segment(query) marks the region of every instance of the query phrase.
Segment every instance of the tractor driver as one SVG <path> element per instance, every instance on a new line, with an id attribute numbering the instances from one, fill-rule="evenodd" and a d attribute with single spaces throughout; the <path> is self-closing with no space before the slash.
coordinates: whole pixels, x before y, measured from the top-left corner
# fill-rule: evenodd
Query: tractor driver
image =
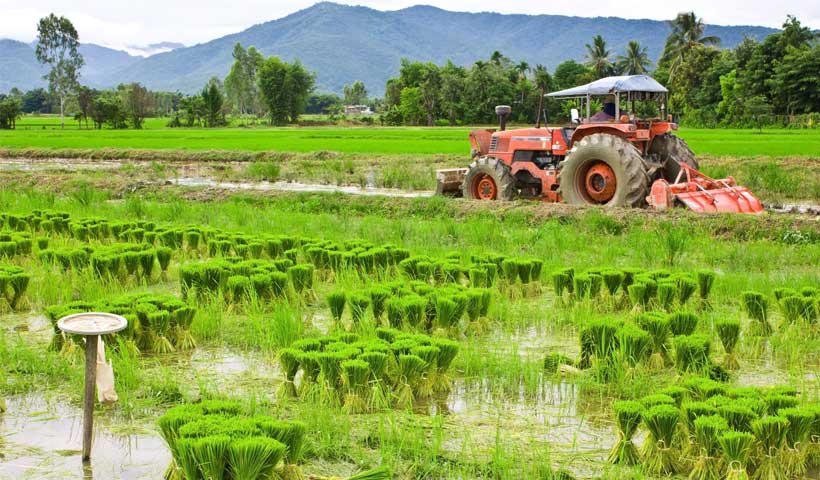
<path id="1" fill-rule="evenodd" d="M 590 118 L 590 122 L 594 123 L 605 122 L 609 122 L 615 120 L 616 110 L 616 106 L 613 100 L 607 99 L 603 106 L 603 109 L 595 114 Z"/>

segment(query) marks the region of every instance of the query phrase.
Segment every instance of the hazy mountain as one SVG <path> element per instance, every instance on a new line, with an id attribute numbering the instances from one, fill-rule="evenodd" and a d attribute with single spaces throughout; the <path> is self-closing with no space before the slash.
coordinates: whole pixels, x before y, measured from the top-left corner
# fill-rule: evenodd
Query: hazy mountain
<path id="1" fill-rule="evenodd" d="M 129 45 L 124 48 L 125 51 L 131 55 L 135 56 L 148 57 L 156 54 L 169 52 L 177 49 L 184 48 L 185 44 L 174 42 L 161 42 L 142 46 L 138 45 Z"/>
<path id="2" fill-rule="evenodd" d="M 670 29 L 666 22 L 650 20 L 631 20 L 609 17 L 587 18 L 550 15 L 506 15 L 491 13 L 465 13 L 451 12 L 428 6 L 418 6 L 396 11 L 384 12 L 367 8 L 320 3 L 281 19 L 256 25 L 241 32 L 196 45 L 129 61 L 114 69 L 95 67 L 111 73 L 87 75 L 95 84 L 112 86 L 122 82 L 138 81 L 153 89 L 189 92 L 199 91 L 211 76 L 223 78 L 230 70 L 232 46 L 238 41 L 245 46 L 254 46 L 266 55 L 277 55 L 289 61 L 298 58 L 310 70 L 316 72 L 319 91 L 341 92 L 343 85 L 362 79 L 371 93 L 382 95 L 386 79 L 397 74 L 401 58 L 442 63 L 449 59 L 464 66 L 489 57 L 496 49 L 516 61 L 525 60 L 532 65 L 541 63 L 552 69 L 566 59 L 584 60 L 584 46 L 596 34 L 604 35 L 614 53 L 620 53 L 631 39 L 648 47 L 652 59 L 658 59 Z M 777 30 L 763 27 L 709 25 L 705 34 L 721 36 L 723 47 L 733 47 L 745 36 L 760 39 Z M 0 91 L 9 83 L 2 65 L 7 61 L 5 50 L 0 46 Z"/>
<path id="3" fill-rule="evenodd" d="M 35 49 L 33 45 L 9 39 L 0 39 L 0 92 L 6 92 L 14 87 L 24 90 L 39 87 L 45 87 L 48 83 L 41 77 L 48 71 L 36 60 Z M 111 83 L 115 73 L 140 60 L 142 57 L 132 56 L 125 52 L 93 44 L 81 44 L 80 51 L 86 63 L 81 72 L 81 83 L 95 87 L 106 87 L 116 85 Z"/>

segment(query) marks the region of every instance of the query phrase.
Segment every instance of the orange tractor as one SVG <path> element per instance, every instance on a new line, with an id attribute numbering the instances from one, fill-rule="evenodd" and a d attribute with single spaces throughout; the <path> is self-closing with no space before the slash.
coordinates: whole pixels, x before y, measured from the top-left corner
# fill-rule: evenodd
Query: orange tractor
<path id="1" fill-rule="evenodd" d="M 438 193 L 459 195 L 476 200 L 511 200 L 517 198 L 538 198 L 545 201 L 623 207 L 642 207 L 648 205 L 658 210 L 682 205 L 699 212 L 728 212 L 759 213 L 764 210 L 760 202 L 746 187 L 738 186 L 732 178 L 712 179 L 698 171 L 698 162 L 685 141 L 673 134 L 678 128 L 665 113 L 667 89 L 647 75 L 604 78 L 583 86 L 548 94 L 548 98 L 577 99 L 587 115 L 581 120 L 577 109 L 571 109 L 571 127 L 542 128 L 539 121 L 535 128 L 506 130 L 506 120 L 511 111 L 509 106 L 495 107 L 500 120 L 500 129 L 476 130 L 470 134 L 473 161 L 468 168 L 441 170 L 437 171 Z M 660 118 L 638 119 L 621 106 L 632 105 L 633 111 L 635 102 L 655 102 Z M 590 116 L 591 101 L 598 96 L 605 99 L 603 111 Z"/>

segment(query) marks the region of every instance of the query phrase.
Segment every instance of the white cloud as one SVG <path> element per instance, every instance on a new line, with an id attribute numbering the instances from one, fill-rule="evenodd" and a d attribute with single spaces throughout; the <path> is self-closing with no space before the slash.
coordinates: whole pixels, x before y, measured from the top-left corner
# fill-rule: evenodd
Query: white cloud
<path id="1" fill-rule="evenodd" d="M 141 45 L 163 41 L 181 42 L 190 45 L 240 31 L 254 24 L 282 17 L 314 4 L 315 0 L 270 1 L 260 0 L 235 0 L 231 2 L 204 0 L 144 0 L 140 2 L 115 0 L 88 0 L 73 2 L 62 0 L 36 0 L 23 5 L 17 0 L 0 0 L 0 36 L 27 41 L 35 39 L 37 19 L 51 12 L 66 16 L 72 20 L 79 31 L 82 41 L 124 48 L 129 45 Z M 529 0 L 508 0 L 502 3 L 495 0 L 444 0 L 431 3 L 440 8 L 459 11 L 494 11 L 504 13 L 553 14 L 585 16 L 616 16 L 628 18 L 669 19 L 680 11 L 694 11 L 708 23 L 730 25 L 750 24 L 779 27 L 788 13 L 795 15 L 805 24 L 813 28 L 820 28 L 820 3 L 816 0 L 795 0 L 779 3 L 761 0 L 691 0 L 677 3 L 640 0 L 611 0 L 587 1 L 581 9 L 577 2 L 533 2 Z M 422 0 L 362 0 L 342 3 L 359 4 L 383 10 L 394 10 L 426 2 Z"/>

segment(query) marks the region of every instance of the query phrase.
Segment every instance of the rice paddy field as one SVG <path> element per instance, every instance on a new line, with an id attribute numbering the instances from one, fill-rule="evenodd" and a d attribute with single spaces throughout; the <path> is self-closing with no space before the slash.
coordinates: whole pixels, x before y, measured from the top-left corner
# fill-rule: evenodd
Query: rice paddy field
<path id="1" fill-rule="evenodd" d="M 22 130 L 0 135 L 0 386 L 0 478 L 255 479 L 525 479 L 618 478 L 763 479 L 820 478 L 820 230 L 816 216 L 766 213 L 755 217 L 569 207 L 528 202 L 478 203 L 440 197 L 236 190 L 168 181 L 194 175 L 236 182 L 287 180 L 426 190 L 434 168 L 465 163 L 466 129 L 287 129 L 157 130 L 139 132 Z M 707 169 L 758 182 L 751 186 L 765 201 L 818 201 L 817 133 L 683 130 Z M 95 442 L 90 467 L 80 462 L 84 342 L 55 328 L 59 317 L 85 311 L 109 311 L 130 321 L 124 331 L 104 337 L 106 357 L 113 365 L 117 402 L 96 404 Z"/>

